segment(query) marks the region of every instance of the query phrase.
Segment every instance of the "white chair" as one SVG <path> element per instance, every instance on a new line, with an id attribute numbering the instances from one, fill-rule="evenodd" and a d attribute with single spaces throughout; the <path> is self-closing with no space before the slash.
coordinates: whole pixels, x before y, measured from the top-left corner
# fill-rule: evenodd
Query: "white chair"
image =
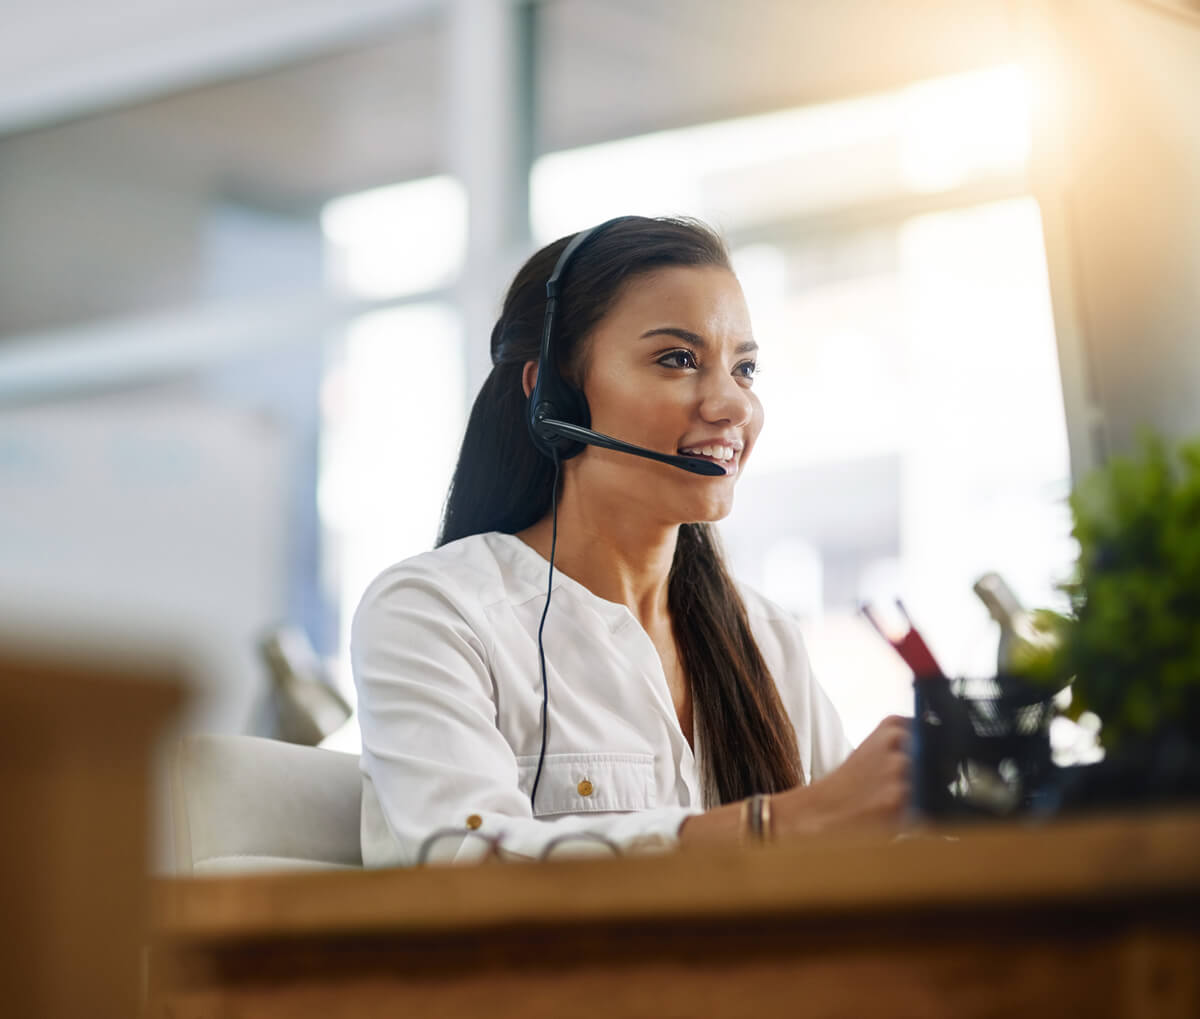
<path id="1" fill-rule="evenodd" d="M 172 764 L 171 803 L 177 873 L 181 875 L 223 874 L 285 870 L 349 869 L 362 866 L 359 829 L 362 784 L 356 755 L 247 736 L 198 735 L 182 738 Z"/>

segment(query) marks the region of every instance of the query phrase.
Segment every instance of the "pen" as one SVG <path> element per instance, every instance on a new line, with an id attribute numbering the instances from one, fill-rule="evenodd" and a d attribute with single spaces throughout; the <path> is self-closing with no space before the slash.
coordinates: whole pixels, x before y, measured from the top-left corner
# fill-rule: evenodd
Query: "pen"
<path id="1" fill-rule="evenodd" d="M 889 634 L 870 605 L 864 603 L 860 608 L 861 612 L 876 630 L 897 652 L 918 678 L 945 678 L 944 674 L 922 636 L 914 626 L 902 602 L 897 598 L 895 603 L 903 618 L 906 628 L 905 633 L 895 636 Z"/>

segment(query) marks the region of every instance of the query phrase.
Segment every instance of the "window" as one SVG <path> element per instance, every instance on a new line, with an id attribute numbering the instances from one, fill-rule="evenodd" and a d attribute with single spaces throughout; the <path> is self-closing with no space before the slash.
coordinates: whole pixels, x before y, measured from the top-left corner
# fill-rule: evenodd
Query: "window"
<path id="1" fill-rule="evenodd" d="M 465 421 L 463 340 L 460 316 L 434 290 L 453 281 L 461 267 L 466 235 L 465 206 L 460 185 L 446 178 L 431 178 L 340 199 L 326 207 L 322 219 L 329 246 L 329 267 L 334 285 L 355 296 L 385 300 L 426 293 L 419 298 L 358 316 L 330 342 L 322 394 L 321 461 L 317 496 L 323 532 L 323 573 L 339 613 L 339 687 L 352 698 L 354 690 L 348 660 L 349 630 L 357 603 L 367 585 L 387 565 L 432 548 Z M 324 744 L 356 752 L 359 732 L 353 720 Z"/>
<path id="2" fill-rule="evenodd" d="M 766 427 L 723 532 L 735 573 L 801 617 L 816 668 L 857 742 L 887 713 L 912 711 L 908 670 L 857 615 L 859 601 L 902 597 L 947 671 L 970 676 L 995 668 L 996 632 L 970 588 L 981 573 L 997 569 L 1030 604 L 1054 603 L 1054 583 L 1066 573 L 1073 556 L 1066 506 L 1069 462 L 1040 218 L 1025 177 L 1030 145 L 1030 87 L 1020 68 L 1002 67 L 930 82 L 885 95 L 658 134 L 546 156 L 534 168 L 531 196 L 535 232 L 541 241 L 623 212 L 695 214 L 721 228 L 729 240 L 762 348 L 759 392 L 766 408 Z"/>
<path id="3" fill-rule="evenodd" d="M 335 288 L 355 297 L 384 299 L 425 292 L 453 283 L 464 261 L 467 235 L 467 200 L 461 182 L 447 176 L 437 176 L 369 190 L 330 201 L 322 211 L 321 222 L 325 239 L 329 281 Z"/>

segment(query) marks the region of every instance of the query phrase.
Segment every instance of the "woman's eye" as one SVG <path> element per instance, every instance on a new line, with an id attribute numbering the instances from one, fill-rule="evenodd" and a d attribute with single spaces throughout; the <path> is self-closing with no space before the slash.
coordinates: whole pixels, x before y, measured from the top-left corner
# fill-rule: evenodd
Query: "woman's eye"
<path id="1" fill-rule="evenodd" d="M 758 369 L 756 361 L 745 361 L 738 364 L 734 369 L 734 373 L 742 378 L 751 380 L 756 376 Z"/>
<path id="2" fill-rule="evenodd" d="M 697 366 L 694 357 L 690 351 L 682 349 L 671 351 L 659 359 L 659 363 L 669 367 L 678 368 L 694 368 Z"/>

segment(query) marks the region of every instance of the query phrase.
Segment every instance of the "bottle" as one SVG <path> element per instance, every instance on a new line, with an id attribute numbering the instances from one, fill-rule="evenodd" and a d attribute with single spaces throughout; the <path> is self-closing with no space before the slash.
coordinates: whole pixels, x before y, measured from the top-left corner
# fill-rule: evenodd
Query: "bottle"
<path id="1" fill-rule="evenodd" d="M 1003 676 L 1021 672 L 1032 661 L 1045 655 L 1053 646 L 1053 636 L 1036 627 L 1032 615 L 1026 610 L 1005 580 L 997 572 L 988 572 L 977 580 L 972 588 L 1001 628 L 997 656 L 997 676 Z"/>

